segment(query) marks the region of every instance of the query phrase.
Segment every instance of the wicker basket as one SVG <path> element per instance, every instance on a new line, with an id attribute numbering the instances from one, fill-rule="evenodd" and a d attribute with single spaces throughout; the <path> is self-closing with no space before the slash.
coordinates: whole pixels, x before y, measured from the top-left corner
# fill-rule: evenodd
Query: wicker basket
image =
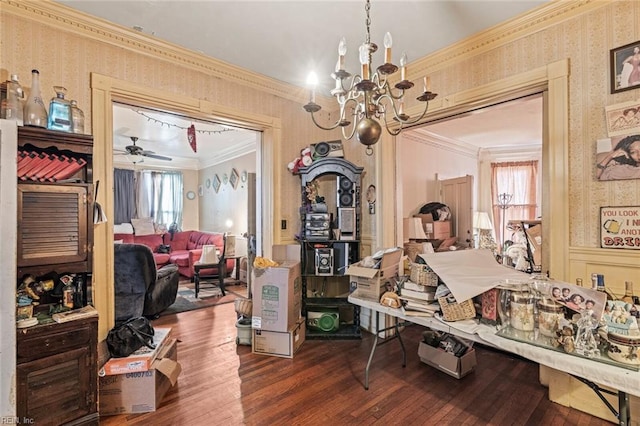
<path id="1" fill-rule="evenodd" d="M 475 318 L 476 312 L 472 299 L 469 299 L 461 303 L 457 303 L 453 298 L 450 299 L 446 297 L 439 297 L 438 301 L 445 321 L 457 321 Z"/>
<path id="2" fill-rule="evenodd" d="M 244 316 L 245 317 L 251 317 L 252 315 L 252 300 L 250 299 L 239 298 L 234 301 L 235 307 L 236 312 L 240 315 Z"/>
<path id="3" fill-rule="evenodd" d="M 410 280 L 415 283 L 420 285 L 433 286 L 438 286 L 438 277 L 436 273 L 428 266 L 423 264 L 412 263 L 410 266 Z"/>

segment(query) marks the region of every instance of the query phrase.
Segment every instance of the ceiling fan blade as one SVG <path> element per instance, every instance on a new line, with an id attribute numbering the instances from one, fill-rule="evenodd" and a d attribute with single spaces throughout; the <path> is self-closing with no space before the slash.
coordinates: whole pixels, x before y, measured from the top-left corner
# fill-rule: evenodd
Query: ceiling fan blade
<path id="1" fill-rule="evenodd" d="M 157 159 L 159 160 L 172 161 L 172 158 L 160 155 L 154 154 L 148 151 L 146 151 L 141 154 L 142 155 L 146 157 Z"/>

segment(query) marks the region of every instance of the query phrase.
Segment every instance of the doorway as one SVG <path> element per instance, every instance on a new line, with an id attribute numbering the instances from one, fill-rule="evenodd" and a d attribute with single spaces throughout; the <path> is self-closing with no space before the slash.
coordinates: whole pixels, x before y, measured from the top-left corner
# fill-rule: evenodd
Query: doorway
<path id="1" fill-rule="evenodd" d="M 432 108 L 422 125 L 457 116 L 490 106 L 540 93 L 542 97 L 543 113 L 542 117 L 543 139 L 541 158 L 546 167 L 541 175 L 542 186 L 546 190 L 542 195 L 542 216 L 545 221 L 542 240 L 543 246 L 542 272 L 548 273 L 556 279 L 564 279 L 568 273 L 568 245 L 569 215 L 566 209 L 566 196 L 568 189 L 568 88 L 569 60 L 561 60 L 542 67 L 530 70 L 514 76 L 461 92 L 447 94 Z M 394 217 L 396 221 L 396 230 L 401 229 L 400 225 L 405 206 L 404 194 L 412 193 L 412 188 L 407 188 L 402 179 L 402 174 L 407 167 L 403 162 L 407 151 L 405 141 L 409 132 L 402 132 L 399 143 L 395 144 L 398 173 L 392 181 L 399 190 Z M 390 174 L 382 170 L 383 180 Z M 423 165 L 422 170 L 429 173 L 430 169 Z"/>
<path id="2" fill-rule="evenodd" d="M 240 127 L 261 132 L 260 148 L 256 154 L 257 176 L 256 188 L 259 192 L 257 198 L 258 226 L 261 237 L 256 242 L 258 253 L 262 253 L 273 245 L 273 201 L 277 196 L 278 188 L 273 188 L 274 172 L 272 167 L 264 167 L 271 163 L 275 153 L 280 150 L 280 120 L 274 117 L 234 110 L 226 107 L 220 107 L 204 100 L 181 97 L 177 100 L 175 95 L 158 90 L 141 87 L 127 82 L 92 73 L 91 78 L 92 104 L 92 126 L 94 130 L 94 158 L 104 159 L 94 170 L 94 181 L 104 182 L 104 188 L 113 188 L 113 101 L 165 112 L 169 112 L 196 119 L 209 120 L 226 125 Z M 113 231 L 112 226 L 104 224 L 95 227 L 95 236 L 94 258 L 101 258 L 94 269 L 94 281 L 105 283 L 113 282 Z M 96 307 L 100 313 L 99 334 L 103 338 L 113 324 L 113 290 L 111 285 L 96 286 Z M 107 214 L 113 216 L 113 191 L 107 190 L 100 193 L 97 199 L 105 209 Z"/>

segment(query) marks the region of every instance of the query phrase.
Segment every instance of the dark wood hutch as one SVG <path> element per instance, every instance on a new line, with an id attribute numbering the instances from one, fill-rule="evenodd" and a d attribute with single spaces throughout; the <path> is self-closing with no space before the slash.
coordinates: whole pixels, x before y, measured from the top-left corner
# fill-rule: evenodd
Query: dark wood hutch
<path id="1" fill-rule="evenodd" d="M 25 179 L 18 172 L 17 228 L 17 280 L 29 273 L 36 277 L 53 272 L 86 274 L 87 292 L 90 302 L 93 246 L 93 181 L 92 166 L 93 136 L 23 126 L 18 128 L 18 151 L 54 153 L 83 160 L 84 165 L 70 177 L 54 181 Z M 17 330 L 16 402 L 18 419 L 27 419 L 36 425 L 85 424 L 98 425 L 97 394 L 98 389 L 97 342 L 98 318 L 93 317 L 61 323 L 51 322 Z"/>

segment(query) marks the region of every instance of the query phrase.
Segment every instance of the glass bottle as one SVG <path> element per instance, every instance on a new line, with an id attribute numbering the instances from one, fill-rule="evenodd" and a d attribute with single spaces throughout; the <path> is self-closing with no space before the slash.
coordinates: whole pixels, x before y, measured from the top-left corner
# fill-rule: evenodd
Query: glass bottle
<path id="1" fill-rule="evenodd" d="M 67 89 L 61 86 L 53 86 L 54 90 L 56 93 L 56 97 L 52 98 L 50 102 L 49 113 L 47 128 L 53 130 L 57 130 L 69 132 L 72 132 L 71 109 L 71 105 L 69 101 L 64 98 Z"/>
<path id="2" fill-rule="evenodd" d="M 70 100 L 71 108 L 72 128 L 72 132 L 75 133 L 84 134 L 84 114 L 82 110 L 77 106 L 77 100 Z"/>
<path id="3" fill-rule="evenodd" d="M 19 82 L 18 76 L 14 74 L 11 75 L 11 80 L 6 83 L 6 92 L 7 90 L 6 98 L 2 100 L 0 115 L 0 117 L 9 120 L 13 120 L 18 122 L 17 125 L 23 125 L 23 89 Z"/>
<path id="4" fill-rule="evenodd" d="M 62 305 L 67 308 L 72 309 L 74 308 L 74 295 L 75 289 L 73 283 L 73 279 L 67 276 L 67 279 L 62 290 L 63 297 L 62 300 Z"/>
<path id="5" fill-rule="evenodd" d="M 35 69 L 32 72 L 32 84 L 30 92 L 24 107 L 24 124 L 26 125 L 47 128 L 48 117 L 46 108 L 42 99 L 39 81 L 39 71 Z"/>

